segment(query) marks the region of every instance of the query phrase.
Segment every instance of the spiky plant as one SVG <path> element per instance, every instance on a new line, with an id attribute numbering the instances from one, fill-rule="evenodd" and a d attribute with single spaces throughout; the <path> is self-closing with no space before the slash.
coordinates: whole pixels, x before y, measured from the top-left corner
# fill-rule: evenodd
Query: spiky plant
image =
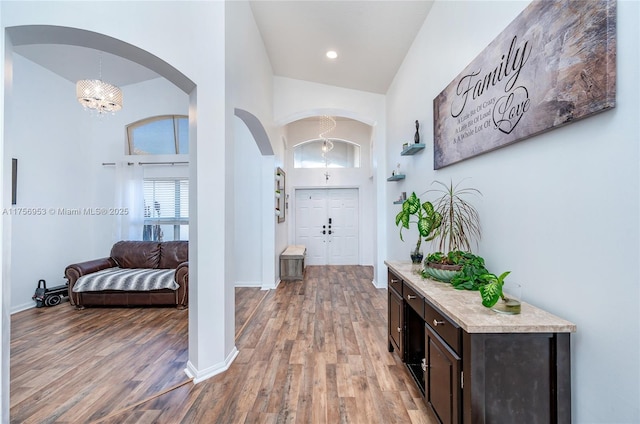
<path id="1" fill-rule="evenodd" d="M 442 188 L 427 191 L 441 194 L 434 202 L 434 206 L 437 212 L 441 214 L 442 220 L 438 236 L 438 247 L 441 252 L 447 252 L 460 251 L 471 252 L 471 247 L 473 242 L 477 243 L 481 237 L 481 229 L 479 215 L 475 207 L 465 199 L 469 196 L 482 196 L 481 192 L 474 188 L 460 188 L 461 181 L 455 185 L 451 181 L 449 185 L 439 181 L 433 181 Z"/>

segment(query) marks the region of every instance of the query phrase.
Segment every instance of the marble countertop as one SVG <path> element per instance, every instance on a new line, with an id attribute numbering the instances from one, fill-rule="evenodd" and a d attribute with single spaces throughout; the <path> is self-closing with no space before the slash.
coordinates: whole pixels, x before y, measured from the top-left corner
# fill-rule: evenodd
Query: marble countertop
<path id="1" fill-rule="evenodd" d="M 508 315 L 495 312 L 483 306 L 479 292 L 454 289 L 450 284 L 427 279 L 414 272 L 410 262 L 390 261 L 384 261 L 387 266 L 427 300 L 455 322 L 468 333 L 563 333 L 576 331 L 576 325 L 525 302 L 521 306 L 521 313 L 517 315 Z"/>

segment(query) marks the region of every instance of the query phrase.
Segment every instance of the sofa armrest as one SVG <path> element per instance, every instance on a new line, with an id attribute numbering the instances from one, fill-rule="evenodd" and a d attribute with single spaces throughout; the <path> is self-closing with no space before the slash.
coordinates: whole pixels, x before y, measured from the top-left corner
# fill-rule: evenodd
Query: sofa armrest
<path id="1" fill-rule="evenodd" d="M 77 281 L 82 276 L 102 270 L 115 267 L 117 266 L 116 261 L 109 257 L 110 258 L 104 258 L 68 265 L 65 270 L 65 278 L 69 281 L 68 290 L 69 298 L 72 305 L 76 304 L 73 291 L 73 287 Z"/>
<path id="2" fill-rule="evenodd" d="M 175 275 L 175 279 L 176 283 L 180 286 L 176 291 L 177 301 L 178 307 L 185 308 L 188 306 L 188 294 L 189 266 L 189 262 L 187 261 L 179 264 L 176 270 Z"/>

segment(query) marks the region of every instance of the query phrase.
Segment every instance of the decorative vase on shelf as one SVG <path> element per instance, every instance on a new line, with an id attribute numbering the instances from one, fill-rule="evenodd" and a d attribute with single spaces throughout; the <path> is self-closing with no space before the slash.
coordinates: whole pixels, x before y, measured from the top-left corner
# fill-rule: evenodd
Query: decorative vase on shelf
<path id="1" fill-rule="evenodd" d="M 418 144 L 420 143 L 420 138 L 418 130 L 419 126 L 419 123 L 417 119 L 415 122 L 416 130 L 416 132 L 414 138 L 415 143 Z"/>

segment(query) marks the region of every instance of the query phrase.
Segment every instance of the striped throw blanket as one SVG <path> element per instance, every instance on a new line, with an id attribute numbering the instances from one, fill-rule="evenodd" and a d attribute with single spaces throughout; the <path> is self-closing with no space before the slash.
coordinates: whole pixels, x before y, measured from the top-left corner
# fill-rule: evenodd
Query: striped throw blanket
<path id="1" fill-rule="evenodd" d="M 162 289 L 169 289 L 176 290 L 179 286 L 174 279 L 175 269 L 124 269 L 116 267 L 85 275 L 79 278 L 73 288 L 73 292 L 87 292 L 109 290 L 134 291 L 146 291 Z"/>

